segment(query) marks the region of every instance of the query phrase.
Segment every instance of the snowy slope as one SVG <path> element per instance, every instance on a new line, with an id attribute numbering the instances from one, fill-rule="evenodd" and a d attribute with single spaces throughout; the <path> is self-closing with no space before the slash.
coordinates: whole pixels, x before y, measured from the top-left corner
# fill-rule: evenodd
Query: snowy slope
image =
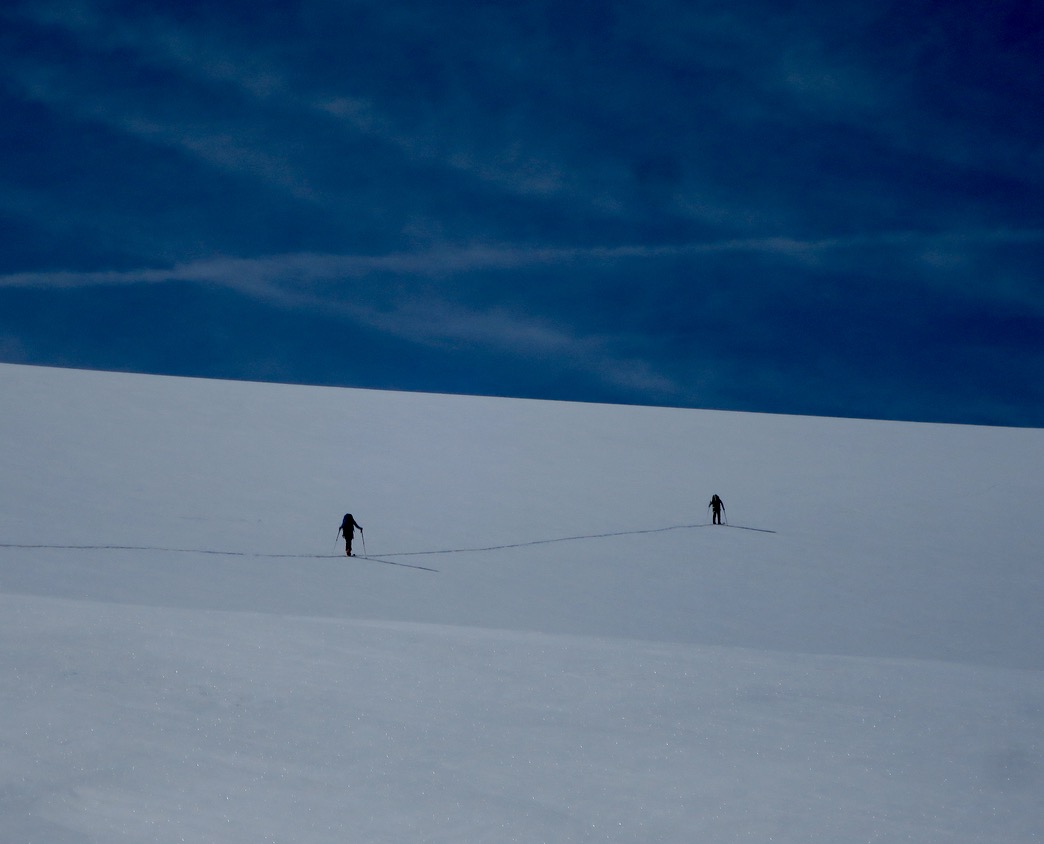
<path id="1" fill-rule="evenodd" d="M 327 389 L 0 366 L 0 702 L 0 842 L 224 841 L 1035 841 L 1044 836 L 1044 637 L 1043 432 Z M 334 539 L 345 510 L 365 525 L 368 559 L 346 560 Z M 724 498 L 731 528 L 707 526 L 706 502 L 714 491 Z"/>

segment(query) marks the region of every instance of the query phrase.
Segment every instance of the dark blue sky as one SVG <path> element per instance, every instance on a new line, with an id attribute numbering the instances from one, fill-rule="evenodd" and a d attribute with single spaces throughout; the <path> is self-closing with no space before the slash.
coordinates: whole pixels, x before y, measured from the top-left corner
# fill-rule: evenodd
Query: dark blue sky
<path id="1" fill-rule="evenodd" d="M 1044 426 L 1044 8 L 1039 2 L 739 2 L 530 0 L 524 3 L 168 0 L 7 0 L 0 13 L 0 361 L 366 387 L 899 419 Z"/>

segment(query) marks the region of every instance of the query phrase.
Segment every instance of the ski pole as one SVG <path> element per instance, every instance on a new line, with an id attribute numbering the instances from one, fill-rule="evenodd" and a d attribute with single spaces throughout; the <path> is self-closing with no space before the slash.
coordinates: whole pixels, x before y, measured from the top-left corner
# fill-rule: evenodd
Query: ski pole
<path id="1" fill-rule="evenodd" d="M 365 556 L 367 555 L 365 539 L 364 532 L 362 528 L 360 528 L 360 536 L 362 540 L 364 555 Z"/>

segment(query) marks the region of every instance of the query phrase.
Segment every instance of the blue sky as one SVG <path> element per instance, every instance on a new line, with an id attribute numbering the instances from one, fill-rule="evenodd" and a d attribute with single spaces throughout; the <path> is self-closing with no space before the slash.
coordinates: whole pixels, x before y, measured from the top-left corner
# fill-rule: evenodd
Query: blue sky
<path id="1" fill-rule="evenodd" d="M 301 2 L 11 0 L 0 15 L 0 361 L 319 384 L 794 413 L 1013 425 L 1044 426 L 1044 11 L 1036 2 L 641 2 Z"/>

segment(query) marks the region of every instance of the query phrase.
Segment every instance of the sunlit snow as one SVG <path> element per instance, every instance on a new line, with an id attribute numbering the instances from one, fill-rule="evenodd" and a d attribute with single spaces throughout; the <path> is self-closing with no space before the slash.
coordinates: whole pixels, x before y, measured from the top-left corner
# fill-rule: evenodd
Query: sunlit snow
<path id="1" fill-rule="evenodd" d="M 54 844 L 142 842 L 830 842 L 1032 842 L 1044 836 L 1044 432 L 235 383 L 0 365 L 0 842 Z M 350 560 L 335 535 L 345 511 L 365 526 Z M 706 503 L 714 492 L 724 499 L 729 527 L 711 527 Z"/>

